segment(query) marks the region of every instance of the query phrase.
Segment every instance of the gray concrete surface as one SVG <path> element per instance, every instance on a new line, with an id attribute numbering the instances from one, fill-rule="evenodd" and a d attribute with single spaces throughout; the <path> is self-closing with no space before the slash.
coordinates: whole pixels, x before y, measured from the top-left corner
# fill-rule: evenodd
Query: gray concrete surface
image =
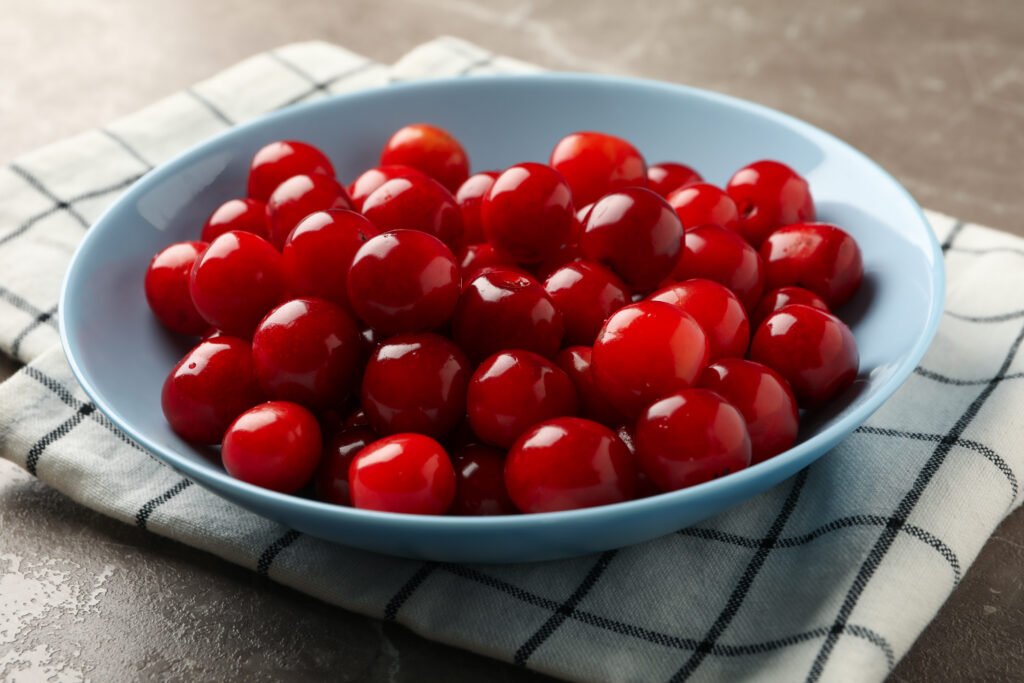
<path id="1" fill-rule="evenodd" d="M 926 206 L 1024 235 L 1021 159 L 1024 155 L 1024 4 L 1017 0 L 714 1 L 703 0 L 621 3 L 575 0 L 526 3 L 461 0 L 358 0 L 343 2 L 300 0 L 149 3 L 115 0 L 85 3 L 36 0 L 31 3 L 4 2 L 0 36 L 0 161 L 64 136 L 102 124 L 260 50 L 311 37 L 333 41 L 383 61 L 392 60 L 418 43 L 446 32 L 551 68 L 629 73 L 708 87 L 759 101 L 812 121 L 853 143 L 888 167 Z M 12 466 L 0 462 L 0 672 L 19 667 L 34 680 L 155 680 L 528 681 L 542 677 L 424 640 L 408 632 L 336 610 L 194 550 L 104 519 L 54 493 Z M 1020 680 L 1022 668 L 1024 517 L 1018 512 L 1001 526 L 942 611 L 894 673 L 893 680 Z M 12 371 L 11 363 L 0 363 L 0 378 Z"/>

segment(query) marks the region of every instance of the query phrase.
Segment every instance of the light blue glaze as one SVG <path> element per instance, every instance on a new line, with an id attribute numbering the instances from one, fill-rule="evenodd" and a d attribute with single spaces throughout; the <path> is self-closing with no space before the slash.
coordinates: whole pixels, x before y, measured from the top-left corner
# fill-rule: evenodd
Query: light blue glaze
<path id="1" fill-rule="evenodd" d="M 908 377 L 934 336 L 942 309 L 944 280 L 941 252 L 920 208 L 899 183 L 858 151 L 814 127 L 773 110 L 722 95 L 665 83 L 590 75 L 464 78 L 398 85 L 299 106 L 233 129 L 187 152 L 145 176 L 108 209 L 87 234 L 73 260 L 61 292 L 60 321 L 64 350 L 80 383 L 107 416 L 164 462 L 208 489 L 255 512 L 311 535 L 383 553 L 443 561 L 507 562 L 541 560 L 593 552 L 640 542 L 703 520 L 773 486 L 816 460 L 867 419 Z M 168 371 L 189 345 L 160 329 L 144 303 L 142 279 L 151 255 L 171 242 L 197 238 L 204 219 L 221 201 L 244 194 L 247 165 L 254 151 L 269 141 L 284 138 L 307 140 L 329 153 L 343 182 L 374 164 L 383 141 L 398 127 L 417 120 L 439 124 L 451 130 L 470 151 L 475 169 L 498 169 L 526 159 L 544 161 L 555 142 L 569 132 L 593 128 L 631 139 L 652 163 L 669 159 L 693 165 L 712 183 L 722 184 L 736 168 L 762 157 L 786 162 L 809 179 L 822 220 L 838 223 L 854 235 L 864 250 L 866 285 L 841 314 L 852 324 L 861 352 L 860 380 L 828 411 L 805 424 L 798 446 L 767 462 L 694 488 L 627 503 L 579 511 L 496 518 L 426 517 L 360 511 L 266 491 L 230 478 L 216 462 L 174 436 L 160 413 L 160 388 Z"/>

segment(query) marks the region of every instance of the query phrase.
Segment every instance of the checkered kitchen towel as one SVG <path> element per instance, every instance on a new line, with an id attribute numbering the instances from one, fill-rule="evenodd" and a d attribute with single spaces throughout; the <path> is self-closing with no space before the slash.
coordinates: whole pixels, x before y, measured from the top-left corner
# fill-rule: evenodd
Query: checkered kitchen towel
<path id="1" fill-rule="evenodd" d="M 0 387 L 0 453 L 87 507 L 210 552 L 346 609 L 401 623 L 430 638 L 572 680 L 663 681 L 751 678 L 770 680 L 880 680 L 886 676 L 947 598 L 998 523 L 1020 503 L 1016 472 L 1024 468 L 1021 435 L 1024 361 L 1018 353 L 1024 334 L 1024 242 L 1012 236 L 929 214 L 947 255 L 948 309 L 932 349 L 901 391 L 835 451 L 781 486 L 715 519 L 646 544 L 579 559 L 520 566 L 447 565 L 391 558 L 331 545 L 268 522 L 212 495 L 153 460 L 116 430 L 77 387 L 59 348 L 54 319 L 59 283 L 74 246 L 99 211 L 148 169 L 184 148 L 241 121 L 290 104 L 396 80 L 434 76 L 533 70 L 529 65 L 492 55 L 459 40 L 442 39 L 417 48 L 390 69 L 328 44 L 297 44 L 247 60 L 207 81 L 110 125 L 25 156 L 0 170 L 0 349 L 28 365 Z"/>

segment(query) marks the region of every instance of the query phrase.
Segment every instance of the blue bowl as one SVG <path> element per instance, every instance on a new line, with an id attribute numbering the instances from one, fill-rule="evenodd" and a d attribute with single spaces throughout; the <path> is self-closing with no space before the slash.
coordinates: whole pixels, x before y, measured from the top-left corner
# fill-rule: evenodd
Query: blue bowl
<path id="1" fill-rule="evenodd" d="M 99 408 L 125 432 L 174 469 L 229 501 L 309 535 L 381 553 L 440 561 L 503 562 L 535 561 L 590 553 L 644 541 L 708 518 L 773 486 L 818 459 L 867 419 L 907 378 L 933 339 L 942 309 L 944 280 L 940 249 L 921 210 L 903 187 L 871 160 L 838 139 L 794 118 L 745 101 L 690 88 L 640 80 L 578 74 L 454 79 L 391 86 L 296 107 L 235 128 L 187 152 L 145 176 L 108 209 L 86 235 L 71 264 L 61 293 L 60 320 L 64 349 L 77 378 Z M 467 146 L 476 169 L 500 168 L 525 160 L 545 160 L 556 141 L 569 132 L 592 128 L 629 138 L 650 161 L 677 160 L 694 165 L 711 183 L 723 184 L 734 170 L 758 158 L 774 158 L 789 164 L 809 179 L 821 219 L 839 224 L 855 236 L 863 251 L 866 275 L 860 294 L 840 312 L 855 332 L 861 355 L 860 379 L 826 411 L 806 421 L 796 447 L 755 467 L 688 489 L 620 504 L 575 511 L 492 518 L 429 517 L 355 510 L 264 490 L 231 478 L 208 453 L 187 444 L 171 432 L 160 411 L 160 388 L 168 372 L 189 345 L 160 329 L 147 307 L 141 283 L 151 255 L 173 241 L 196 239 L 205 217 L 224 200 L 244 194 L 248 162 L 257 149 L 272 139 L 305 139 L 326 151 L 344 181 L 376 163 L 381 145 L 396 128 L 414 121 L 429 121 L 447 127 Z"/>

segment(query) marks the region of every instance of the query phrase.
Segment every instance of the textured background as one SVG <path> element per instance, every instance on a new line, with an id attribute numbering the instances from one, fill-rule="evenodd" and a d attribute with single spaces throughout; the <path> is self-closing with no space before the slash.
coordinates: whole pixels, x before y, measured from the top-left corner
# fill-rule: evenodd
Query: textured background
<path id="1" fill-rule="evenodd" d="M 782 109 L 844 137 L 893 172 L 925 206 L 1024 235 L 1021 158 L 1024 150 L 1024 8 L 1020 0 L 915 0 L 724 2 L 704 0 L 623 3 L 571 0 L 527 3 L 450 0 L 332 2 L 307 0 L 138 3 L 129 0 L 83 3 L 36 0 L 31 3 L 4 3 L 0 36 L 0 163 L 39 145 L 97 126 L 200 79 L 256 51 L 311 37 L 333 41 L 381 61 L 392 61 L 415 45 L 445 32 L 553 69 L 602 71 L 646 76 L 720 90 Z M 526 681 L 540 677 L 422 640 L 406 631 L 333 609 L 195 551 L 102 518 L 55 494 L 8 464 L 0 462 L 0 676 L 10 665 L 65 680 L 195 679 L 300 680 L 313 676 L 344 680 Z M 1024 564 L 1024 517 L 1019 513 L 1002 525 L 939 616 L 894 673 L 895 680 L 1018 679 L 1024 659 L 1019 645 L 1024 613 L 1020 574 Z"/>

